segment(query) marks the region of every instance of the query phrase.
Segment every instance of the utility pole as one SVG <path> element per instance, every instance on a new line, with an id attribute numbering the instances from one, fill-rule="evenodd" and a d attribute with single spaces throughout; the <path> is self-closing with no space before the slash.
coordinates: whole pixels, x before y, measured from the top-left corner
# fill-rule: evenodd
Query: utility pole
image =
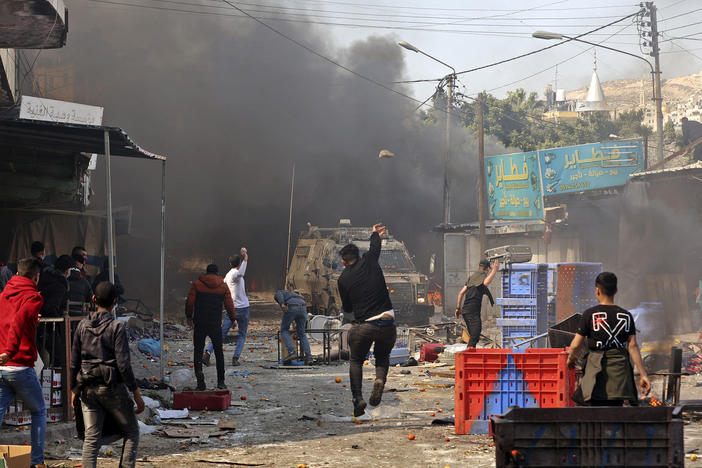
<path id="1" fill-rule="evenodd" d="M 654 65 L 655 69 L 654 74 L 654 90 L 655 94 L 654 98 L 656 106 L 656 136 L 657 146 L 655 154 L 655 159 L 649 166 L 657 163 L 663 160 L 664 148 L 663 125 L 662 101 L 661 76 L 659 54 L 659 50 L 657 20 L 657 16 L 656 7 L 653 2 L 645 2 L 650 15 L 651 29 L 651 42 L 652 52 L 649 54 L 654 57 Z"/>
<path id="2" fill-rule="evenodd" d="M 450 198 L 449 194 L 450 190 L 449 177 L 449 164 L 451 152 L 451 118 L 453 91 L 454 82 L 455 78 L 455 74 L 451 74 L 447 76 L 447 90 L 446 113 L 446 151 L 444 165 L 444 179 L 443 202 L 443 225 L 450 225 Z"/>
<path id="3" fill-rule="evenodd" d="M 290 196 L 289 217 L 288 234 L 287 244 L 286 263 L 285 272 L 286 280 L 289 271 L 290 263 L 290 255 L 291 233 L 292 220 L 293 204 L 294 188 L 295 172 L 295 162 L 293 162 L 292 169 L 291 183 Z M 284 287 L 287 288 L 287 283 Z"/>
<path id="4" fill-rule="evenodd" d="M 485 95 L 481 92 L 478 96 L 478 144 L 479 166 L 479 233 L 480 253 L 481 259 L 487 247 L 486 242 L 486 183 L 484 157 L 484 123 L 483 108 Z"/>

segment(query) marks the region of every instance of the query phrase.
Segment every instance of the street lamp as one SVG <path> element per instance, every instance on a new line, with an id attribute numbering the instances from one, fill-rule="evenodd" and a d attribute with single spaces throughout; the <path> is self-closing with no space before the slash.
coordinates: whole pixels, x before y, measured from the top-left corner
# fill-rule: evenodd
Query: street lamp
<path id="1" fill-rule="evenodd" d="M 656 150 L 657 162 L 663 161 L 663 152 L 664 148 L 663 135 L 662 94 L 661 96 L 660 83 L 656 79 L 657 73 L 650 61 L 638 55 L 622 50 L 596 43 L 591 42 L 575 37 L 565 35 L 560 33 L 544 31 L 536 31 L 531 36 L 538 39 L 553 40 L 560 40 L 565 39 L 584 43 L 593 46 L 624 54 L 629 56 L 634 57 L 647 63 L 651 70 L 653 94 L 653 99 L 656 105 L 656 120 L 657 130 L 656 132 L 657 146 Z"/>
<path id="2" fill-rule="evenodd" d="M 400 41 L 398 45 L 410 51 L 421 54 L 451 69 L 452 73 L 446 76 L 447 86 L 446 123 L 446 151 L 444 163 L 444 177 L 443 200 L 443 224 L 448 226 L 450 222 L 449 178 L 448 174 L 451 148 L 451 104 L 455 79 L 456 75 L 456 71 L 453 67 L 442 61 L 424 52 L 413 45 L 405 41 Z"/>

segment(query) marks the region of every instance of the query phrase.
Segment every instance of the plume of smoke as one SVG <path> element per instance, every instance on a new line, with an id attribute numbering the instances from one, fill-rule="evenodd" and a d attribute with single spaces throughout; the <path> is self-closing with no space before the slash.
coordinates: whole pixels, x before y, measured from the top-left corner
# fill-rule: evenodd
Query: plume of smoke
<path id="1" fill-rule="evenodd" d="M 339 218 L 350 218 L 356 226 L 382 221 L 417 255 L 419 267 L 425 269 L 431 253 L 442 251 L 440 235 L 429 232 L 441 219 L 444 141 L 442 127 L 418 122 L 411 112 L 416 104 L 340 70 L 247 20 L 190 16 L 136 9 L 113 9 L 98 4 L 73 8 L 68 47 L 42 56 L 46 67 L 56 62 L 74 67 L 74 101 L 104 106 L 106 124 L 122 126 L 143 147 L 167 156 L 167 240 L 169 273 L 175 271 L 180 259 L 193 255 L 216 259 L 223 270 L 226 257 L 245 244 L 251 256 L 250 279 L 281 284 L 284 266 L 291 165 L 296 162 L 294 230 L 301 230 L 308 221 L 319 226 L 336 225 Z M 135 205 L 134 238 L 120 240 L 118 252 L 122 277 L 130 291 L 127 295 L 154 299 L 157 291 L 160 168 L 146 161 L 116 160 L 113 164 L 114 205 Z M 342 50 L 334 46 L 327 35 L 308 26 L 284 26 L 288 34 L 359 72 L 385 84 L 403 78 L 404 62 L 395 37 L 371 36 Z M 472 137 L 465 130 L 455 129 L 452 208 L 456 222 L 475 219 L 477 157 Z M 378 151 L 385 147 L 397 155 L 391 159 L 377 159 Z M 184 293 L 188 285 L 169 281 L 167 288 Z M 94 181 L 99 199 L 103 180 L 99 170 Z"/>

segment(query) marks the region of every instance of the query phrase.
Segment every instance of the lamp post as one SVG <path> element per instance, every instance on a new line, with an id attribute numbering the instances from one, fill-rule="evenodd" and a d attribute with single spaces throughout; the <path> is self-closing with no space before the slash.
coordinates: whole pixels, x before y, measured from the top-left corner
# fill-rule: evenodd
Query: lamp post
<path id="1" fill-rule="evenodd" d="M 584 43 L 596 47 L 605 49 L 634 57 L 647 63 L 650 68 L 652 79 L 653 97 L 656 107 L 656 137 L 657 141 L 656 156 L 656 162 L 663 160 L 664 141 L 663 134 L 662 96 L 660 86 L 660 80 L 656 78 L 660 75 L 660 71 L 654 68 L 650 61 L 638 55 L 622 50 L 591 42 L 575 37 L 569 36 L 559 33 L 543 31 L 536 31 L 531 36 L 535 38 L 549 40 L 560 40 L 565 39 Z"/>
<path id="2" fill-rule="evenodd" d="M 398 45 L 413 52 L 421 54 L 451 69 L 453 72 L 445 77 L 447 84 L 446 122 L 446 152 L 444 162 L 444 175 L 443 198 L 443 217 L 442 224 L 447 226 L 450 222 L 450 208 L 449 185 L 449 165 L 451 150 L 451 104 L 456 74 L 456 70 L 451 66 L 444 62 L 426 53 L 409 43 L 401 40 Z"/>

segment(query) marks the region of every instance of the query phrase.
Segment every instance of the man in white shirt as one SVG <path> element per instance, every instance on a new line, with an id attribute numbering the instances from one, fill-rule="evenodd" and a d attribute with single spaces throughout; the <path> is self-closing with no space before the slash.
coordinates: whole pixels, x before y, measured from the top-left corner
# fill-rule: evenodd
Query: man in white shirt
<path id="1" fill-rule="evenodd" d="M 249 302 L 246 294 L 244 277 L 248 262 L 248 256 L 247 249 L 242 247 L 239 255 L 233 255 L 229 259 L 231 269 L 226 275 L 224 279 L 225 284 L 229 287 L 236 311 L 236 323 L 239 329 L 238 337 L 232 362 L 232 366 L 240 366 L 239 358 L 244 349 L 250 314 L 249 309 Z M 233 324 L 233 323 L 225 313 L 222 325 L 222 336 L 224 340 Z M 214 349 L 211 342 L 207 347 L 203 356 L 203 363 L 208 366 L 210 361 L 210 356 Z"/>

